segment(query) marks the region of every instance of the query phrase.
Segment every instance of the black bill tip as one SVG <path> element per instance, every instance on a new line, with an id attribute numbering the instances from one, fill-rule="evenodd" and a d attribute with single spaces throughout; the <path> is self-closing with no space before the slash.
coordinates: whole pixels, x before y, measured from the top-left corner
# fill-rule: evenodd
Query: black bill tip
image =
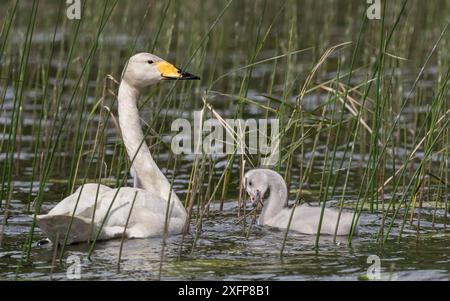
<path id="1" fill-rule="evenodd" d="M 179 71 L 180 76 L 178 77 L 164 76 L 162 77 L 166 80 L 200 80 L 200 77 L 197 76 L 187 72 L 183 72 Z"/>
<path id="2" fill-rule="evenodd" d="M 181 75 L 182 76 L 178 79 L 185 80 L 200 80 L 200 77 L 187 72 L 182 72 Z"/>

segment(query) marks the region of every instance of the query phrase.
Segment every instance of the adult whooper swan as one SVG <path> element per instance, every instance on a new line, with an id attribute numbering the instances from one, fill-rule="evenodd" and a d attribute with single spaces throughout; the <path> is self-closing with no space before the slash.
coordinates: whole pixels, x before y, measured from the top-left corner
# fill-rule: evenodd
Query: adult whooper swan
<path id="1" fill-rule="evenodd" d="M 256 169 L 248 171 L 245 175 L 245 188 L 250 197 L 251 203 L 255 206 L 259 203 L 263 203 L 263 208 L 258 220 L 258 224 L 277 228 L 286 229 L 288 225 L 292 212 L 293 208 L 288 208 L 288 194 L 286 184 L 283 178 L 277 172 L 267 169 Z M 289 229 L 305 234 L 317 234 L 322 208 L 305 205 L 296 206 Z M 351 232 L 353 214 L 342 212 L 337 224 L 339 212 L 325 207 L 320 233 L 325 234 L 334 235 L 337 226 L 336 235 L 347 235 Z"/>
<path id="2" fill-rule="evenodd" d="M 98 239 L 103 240 L 112 239 L 123 235 L 128 217 L 130 217 L 126 229 L 125 235 L 129 238 L 143 238 L 162 235 L 166 230 L 168 234 L 176 234 L 181 232 L 187 217 L 186 211 L 176 194 L 171 189 L 170 183 L 155 163 L 147 146 L 141 126 L 137 103 L 143 89 L 162 81 L 169 80 L 195 80 L 200 78 L 182 71 L 166 61 L 154 55 L 147 53 L 139 53 L 130 58 L 124 69 L 118 93 L 118 108 L 119 122 L 123 141 L 137 178 L 138 187 L 124 187 L 113 189 L 103 185 L 92 183 L 81 186 L 71 195 L 60 202 L 47 214 L 37 216 L 37 224 L 53 243 L 58 236 L 59 243 L 63 243 L 70 223 L 70 232 L 67 238 L 67 243 L 86 242 L 93 239 L 101 227 Z M 169 205 L 169 211 L 166 225 L 166 212 Z M 134 200 L 134 206 L 130 212 Z"/>

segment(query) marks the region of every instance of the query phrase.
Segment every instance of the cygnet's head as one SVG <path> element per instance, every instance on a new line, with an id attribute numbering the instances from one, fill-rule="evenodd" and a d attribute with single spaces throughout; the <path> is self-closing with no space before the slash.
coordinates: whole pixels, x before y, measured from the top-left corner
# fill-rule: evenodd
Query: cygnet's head
<path id="1" fill-rule="evenodd" d="M 268 170 L 260 169 L 255 169 L 247 172 L 244 177 L 244 185 L 246 190 L 249 195 L 251 204 L 256 207 L 258 204 L 262 204 L 264 197 L 265 193 L 269 190 L 269 181 Z"/>
<path id="2" fill-rule="evenodd" d="M 183 71 L 171 64 L 155 55 L 148 53 L 138 53 L 130 58 L 125 67 L 122 76 L 122 80 L 127 82 L 130 85 L 139 89 L 152 85 L 164 80 L 197 80 L 199 77 Z"/>

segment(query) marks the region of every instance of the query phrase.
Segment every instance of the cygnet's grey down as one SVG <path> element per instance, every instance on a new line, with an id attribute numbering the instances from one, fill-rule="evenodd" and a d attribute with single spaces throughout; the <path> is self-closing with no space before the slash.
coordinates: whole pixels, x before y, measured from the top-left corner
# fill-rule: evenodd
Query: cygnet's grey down
<path id="1" fill-rule="evenodd" d="M 259 225 L 274 227 L 282 229 L 286 229 L 293 209 L 288 207 L 288 196 L 286 184 L 283 178 L 277 172 L 267 169 L 255 169 L 248 171 L 245 175 L 245 188 L 250 197 L 251 204 L 255 206 L 259 203 L 263 203 L 263 208 L 258 220 Z M 289 229 L 305 234 L 317 234 L 322 207 L 304 205 L 296 206 Z M 320 232 L 321 234 L 334 235 L 337 226 L 337 235 L 348 235 L 351 231 L 352 225 L 353 213 L 342 212 L 338 222 L 339 211 L 325 207 Z"/>

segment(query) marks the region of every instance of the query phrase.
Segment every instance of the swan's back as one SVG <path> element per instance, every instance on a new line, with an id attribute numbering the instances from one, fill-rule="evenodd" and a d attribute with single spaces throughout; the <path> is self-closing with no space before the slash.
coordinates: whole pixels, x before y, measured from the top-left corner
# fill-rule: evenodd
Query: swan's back
<path id="1" fill-rule="evenodd" d="M 101 198 L 103 194 L 113 189 L 109 187 L 101 184 L 90 183 L 81 186 L 72 194 L 68 196 L 57 204 L 57 205 L 48 212 L 48 215 L 72 215 L 76 206 L 75 215 L 78 216 L 85 216 L 87 217 L 92 216 L 93 205 L 95 204 L 95 200 L 97 197 L 97 201 Z"/>

